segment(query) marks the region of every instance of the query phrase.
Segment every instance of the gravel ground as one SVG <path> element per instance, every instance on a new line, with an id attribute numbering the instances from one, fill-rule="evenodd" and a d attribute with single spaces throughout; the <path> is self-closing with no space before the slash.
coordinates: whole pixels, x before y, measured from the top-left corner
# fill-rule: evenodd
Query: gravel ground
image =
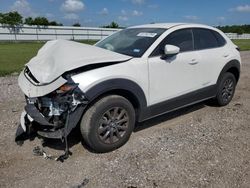
<path id="1" fill-rule="evenodd" d="M 33 148 L 40 145 L 40 140 L 27 141 L 21 148 L 14 143 L 14 134 L 19 121 L 19 117 L 24 105 L 23 95 L 17 85 L 17 76 L 0 78 L 1 93 L 0 100 L 0 187 L 24 187 L 28 188 L 39 187 L 126 187 L 134 188 L 141 187 L 250 187 L 250 70 L 250 52 L 242 52 L 243 66 L 242 75 L 234 99 L 228 106 L 221 108 L 208 106 L 202 103 L 179 111 L 150 120 L 139 125 L 126 145 L 115 151 L 104 154 L 97 154 L 89 151 L 81 140 L 80 134 L 76 130 L 70 137 L 70 149 L 74 154 L 63 163 L 48 160 L 32 155 Z M 63 152 L 63 144 L 49 142 L 45 148 L 46 152 L 53 155 L 57 155 Z"/>

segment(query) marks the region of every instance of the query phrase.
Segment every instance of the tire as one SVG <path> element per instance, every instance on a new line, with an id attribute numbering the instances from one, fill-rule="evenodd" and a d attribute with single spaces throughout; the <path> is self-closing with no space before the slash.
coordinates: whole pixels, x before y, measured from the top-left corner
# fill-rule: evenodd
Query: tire
<path id="1" fill-rule="evenodd" d="M 236 84 L 237 84 L 235 76 L 231 73 L 230 72 L 226 72 L 222 77 L 220 81 L 219 81 L 216 98 L 215 97 L 217 105 L 221 106 L 225 106 L 229 104 L 231 101 L 233 97 L 235 92 Z"/>
<path id="2" fill-rule="evenodd" d="M 116 95 L 111 95 L 104 97 L 99 100 L 90 107 L 85 113 L 82 118 L 80 127 L 83 138 L 87 145 L 96 152 L 101 153 L 112 151 L 120 147 L 125 144 L 128 140 L 134 128 L 135 122 L 135 111 L 132 105 L 128 100 L 123 97 Z"/>

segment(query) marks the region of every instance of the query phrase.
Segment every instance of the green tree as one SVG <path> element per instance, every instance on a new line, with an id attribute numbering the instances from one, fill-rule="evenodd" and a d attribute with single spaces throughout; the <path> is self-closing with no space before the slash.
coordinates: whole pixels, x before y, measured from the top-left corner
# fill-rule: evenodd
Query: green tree
<path id="1" fill-rule="evenodd" d="M 81 25 L 78 21 L 77 23 L 75 23 L 71 26 L 77 27 L 81 27 Z"/>
<path id="2" fill-rule="evenodd" d="M 4 14 L 0 13 L 0 23 L 4 22 L 2 21 L 3 19 L 3 15 Z"/>
<path id="3" fill-rule="evenodd" d="M 27 17 L 29 18 L 25 18 L 24 24 L 30 25 L 34 25 L 34 21 L 32 17 Z"/>
<path id="4" fill-rule="evenodd" d="M 115 22 L 111 22 L 110 27 L 111 28 L 119 28 L 119 25 Z"/>
<path id="5" fill-rule="evenodd" d="M 32 17 L 28 17 L 26 18 L 25 19 L 24 24 L 31 25 L 42 25 L 49 26 L 47 25 L 54 26 L 62 26 L 62 24 L 60 23 L 55 22 L 57 21 L 48 21 L 47 18 L 43 17 L 38 17 L 34 19 Z"/>
<path id="6" fill-rule="evenodd" d="M 119 28 L 119 27 L 118 23 L 117 23 L 113 21 L 114 22 L 112 22 L 108 25 L 102 27 L 104 28 Z"/>
<path id="7" fill-rule="evenodd" d="M 48 25 L 53 26 L 62 26 L 63 24 L 55 22 L 57 21 L 52 21 L 48 23 L 50 24 Z"/>
<path id="8" fill-rule="evenodd" d="M 0 17 L 0 23 L 12 26 L 19 25 L 21 25 L 23 23 L 22 18 L 22 17 L 18 12 L 14 11 L 15 12 L 10 12 L 2 14 L 1 12 Z"/>
<path id="9" fill-rule="evenodd" d="M 49 24 L 49 22 L 47 18 L 43 17 L 36 17 L 33 22 L 33 25 L 37 25 L 48 26 Z"/>
<path id="10" fill-rule="evenodd" d="M 250 33 L 250 25 L 233 25 L 231 26 L 218 26 L 217 28 L 219 29 L 225 33 L 238 33 L 236 34 Z"/>

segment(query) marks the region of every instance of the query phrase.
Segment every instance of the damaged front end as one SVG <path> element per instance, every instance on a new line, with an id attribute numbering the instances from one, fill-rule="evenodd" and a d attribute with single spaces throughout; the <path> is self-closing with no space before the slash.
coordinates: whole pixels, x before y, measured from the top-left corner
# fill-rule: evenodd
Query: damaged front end
<path id="1" fill-rule="evenodd" d="M 56 40 L 47 42 L 38 52 L 37 55 L 30 60 L 26 65 L 24 69 L 20 74 L 18 78 L 18 83 L 22 91 L 25 95 L 27 104 L 24 111 L 21 116 L 20 125 L 17 129 L 15 141 L 20 144 L 23 140 L 31 138 L 33 134 L 48 138 L 60 139 L 65 142 L 66 148 L 66 153 L 68 152 L 67 137 L 71 131 L 77 124 L 82 116 L 83 112 L 87 105 L 88 101 L 84 94 L 72 79 L 72 75 L 98 68 L 130 60 L 132 57 L 114 52 L 94 46 L 65 40 Z"/>
<path id="2" fill-rule="evenodd" d="M 64 159 L 67 158 L 69 153 L 67 141 L 67 137 L 72 130 L 77 124 L 82 116 L 84 110 L 88 102 L 81 90 L 79 89 L 77 84 L 72 81 L 63 85 L 56 90 L 44 96 L 38 97 L 26 97 L 26 103 L 27 103 L 21 116 L 20 124 L 17 129 L 15 141 L 19 144 L 22 144 L 24 140 L 31 138 L 34 134 L 40 136 L 44 138 L 61 139 L 65 143 L 66 147 L 65 151 L 65 155 L 62 156 Z"/>

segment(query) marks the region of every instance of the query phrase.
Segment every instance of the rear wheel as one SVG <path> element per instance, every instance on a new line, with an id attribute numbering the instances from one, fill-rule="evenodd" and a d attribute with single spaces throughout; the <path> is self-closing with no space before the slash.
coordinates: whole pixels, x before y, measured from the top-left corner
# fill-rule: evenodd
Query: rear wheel
<path id="1" fill-rule="evenodd" d="M 235 77 L 232 73 L 228 72 L 226 72 L 223 76 L 219 83 L 219 84 L 216 97 L 216 101 L 219 106 L 224 106 L 230 103 L 234 95 L 236 86 L 236 81 Z"/>
<path id="2" fill-rule="evenodd" d="M 81 132 L 84 140 L 91 148 L 97 152 L 108 152 L 116 149 L 125 144 L 129 138 L 134 128 L 135 120 L 135 113 L 134 109 L 132 105 L 128 100 L 123 97 L 116 95 L 111 95 L 103 98 L 98 101 L 92 106 L 87 110 L 82 119 L 81 124 Z"/>

